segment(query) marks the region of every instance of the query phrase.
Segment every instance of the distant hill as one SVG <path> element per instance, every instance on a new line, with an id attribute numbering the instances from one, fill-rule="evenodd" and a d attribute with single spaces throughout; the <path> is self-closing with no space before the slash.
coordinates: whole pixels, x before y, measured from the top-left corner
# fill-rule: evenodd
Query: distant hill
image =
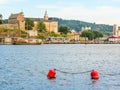
<path id="1" fill-rule="evenodd" d="M 77 31 L 77 32 L 81 31 L 81 28 L 84 27 L 91 27 L 93 31 L 94 30 L 98 30 L 106 34 L 108 34 L 112 33 L 113 29 L 113 26 L 109 25 L 102 24 L 98 24 L 86 22 L 77 20 L 66 20 L 59 18 L 54 18 L 54 20 L 57 20 L 60 27 L 61 26 L 66 26 L 70 28 L 71 29 L 73 29 Z"/>

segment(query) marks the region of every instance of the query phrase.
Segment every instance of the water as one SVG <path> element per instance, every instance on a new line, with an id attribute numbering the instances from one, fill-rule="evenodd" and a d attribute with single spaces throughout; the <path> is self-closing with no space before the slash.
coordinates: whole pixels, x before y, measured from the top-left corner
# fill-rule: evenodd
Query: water
<path id="1" fill-rule="evenodd" d="M 42 44 L 44 45 L 1 45 L 0 48 L 0 90 L 120 90 L 120 45 L 118 44 L 91 44 L 93 45 L 86 44 L 88 45 L 80 44 L 46 44 L 48 45 Z M 90 72 L 77 74 L 70 74 L 59 72 L 57 72 L 57 76 L 55 80 L 48 80 L 46 76 L 47 73 L 50 68 L 55 68 L 63 71 L 75 73 L 83 72 L 88 71 L 94 69 L 98 70 L 100 74 L 100 79 L 97 81 L 92 81 L 90 78 Z"/>

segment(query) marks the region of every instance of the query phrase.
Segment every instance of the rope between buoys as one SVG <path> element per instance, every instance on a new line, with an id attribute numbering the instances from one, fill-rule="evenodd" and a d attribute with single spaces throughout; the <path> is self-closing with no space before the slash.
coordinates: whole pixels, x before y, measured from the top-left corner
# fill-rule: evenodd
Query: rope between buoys
<path id="1" fill-rule="evenodd" d="M 82 74 L 86 73 L 91 72 L 91 70 L 82 72 L 70 72 L 64 71 L 57 69 L 54 70 L 58 71 L 62 73 L 69 74 Z"/>

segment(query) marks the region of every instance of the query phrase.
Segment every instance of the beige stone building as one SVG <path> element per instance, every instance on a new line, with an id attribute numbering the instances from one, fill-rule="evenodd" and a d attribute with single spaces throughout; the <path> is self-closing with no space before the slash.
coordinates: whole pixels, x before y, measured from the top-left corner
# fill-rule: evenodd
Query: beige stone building
<path id="1" fill-rule="evenodd" d="M 35 30 L 35 32 L 38 28 L 38 21 L 34 21 L 34 25 L 33 30 Z"/>
<path id="2" fill-rule="evenodd" d="M 44 17 L 44 21 L 46 28 L 48 32 L 52 32 L 52 31 L 56 33 L 58 33 L 58 22 L 53 20 L 49 20 L 49 18 L 46 10 Z"/>
<path id="3" fill-rule="evenodd" d="M 58 33 L 58 23 L 56 21 L 48 20 L 46 21 L 44 21 L 46 28 L 48 32 L 52 32 L 52 31 L 56 33 Z"/>
<path id="4" fill-rule="evenodd" d="M 8 20 L 8 23 L 11 24 L 17 24 L 18 25 L 18 29 L 23 30 L 25 30 L 25 20 L 24 16 L 22 12 L 21 12 L 17 14 L 11 14 Z"/>
<path id="5" fill-rule="evenodd" d="M 2 29 L 18 29 L 18 25 L 16 24 L 1 24 L 0 27 Z"/>
<path id="6" fill-rule="evenodd" d="M 12 29 L 25 30 L 25 20 L 24 16 L 22 12 L 15 14 L 11 14 L 8 20 L 8 24 L 2 24 L 1 23 L 0 28 L 8 29 Z M 50 20 L 48 16 L 47 12 L 46 10 L 44 17 L 45 18 L 29 18 L 32 19 L 34 21 L 34 25 L 33 30 L 37 30 L 38 26 L 38 22 L 42 21 L 42 23 L 43 21 L 45 25 L 48 32 L 52 32 L 52 31 L 56 33 L 58 33 L 58 22 L 54 20 Z"/>
<path id="7" fill-rule="evenodd" d="M 30 18 L 34 21 L 34 25 L 33 30 L 37 30 L 38 23 L 41 21 L 44 22 L 45 25 L 48 32 L 52 32 L 52 31 L 56 33 L 58 33 L 58 22 L 54 20 L 50 20 L 48 16 L 47 11 L 46 11 L 44 15 L 44 18 Z"/>
<path id="8" fill-rule="evenodd" d="M 72 32 L 67 34 L 70 39 L 71 40 L 75 41 L 79 41 L 80 39 L 80 34 L 74 30 L 72 30 L 70 31 Z"/>
<path id="9" fill-rule="evenodd" d="M 1 23 L 0 28 L 9 29 L 14 29 L 25 30 L 25 22 L 24 15 L 22 13 L 18 13 L 16 14 L 11 14 L 8 20 L 8 24 L 2 24 Z"/>

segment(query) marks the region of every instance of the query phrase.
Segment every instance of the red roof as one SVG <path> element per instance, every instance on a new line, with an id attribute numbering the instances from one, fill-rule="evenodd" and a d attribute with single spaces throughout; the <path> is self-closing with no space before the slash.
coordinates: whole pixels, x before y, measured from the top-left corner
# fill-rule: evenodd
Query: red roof
<path id="1" fill-rule="evenodd" d="M 120 38 L 120 36 L 111 36 L 108 38 Z"/>

